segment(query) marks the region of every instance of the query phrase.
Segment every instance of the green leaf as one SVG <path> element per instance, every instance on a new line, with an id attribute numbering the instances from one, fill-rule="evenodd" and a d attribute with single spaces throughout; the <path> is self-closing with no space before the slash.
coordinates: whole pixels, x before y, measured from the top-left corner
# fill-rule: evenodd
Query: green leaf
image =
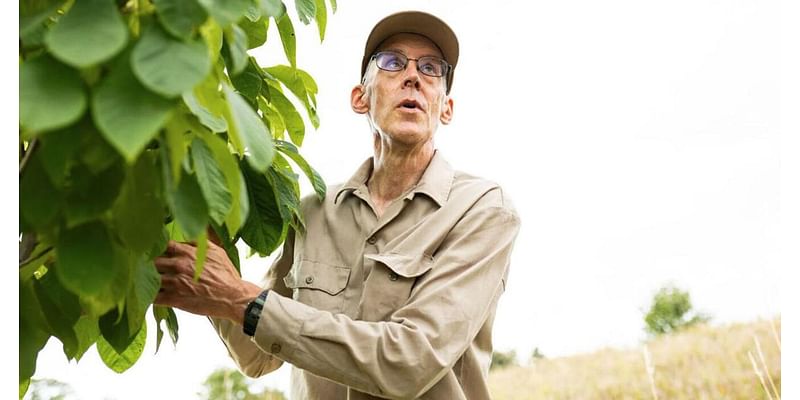
<path id="1" fill-rule="evenodd" d="M 48 325 L 41 311 L 41 307 L 34 292 L 32 280 L 19 281 L 19 378 L 20 382 L 29 379 L 35 372 L 37 359 L 39 351 L 44 347 L 50 337 Z"/>
<path id="2" fill-rule="evenodd" d="M 309 24 L 311 19 L 313 19 L 316 13 L 316 9 L 315 0 L 295 0 L 295 3 L 298 16 L 301 22 L 307 25 Z"/>
<path id="3" fill-rule="evenodd" d="M 327 21 L 327 10 L 325 4 L 325 0 L 314 0 L 315 8 L 315 19 L 317 23 L 320 39 L 321 43 L 324 39 Z"/>
<path id="4" fill-rule="evenodd" d="M 247 65 L 248 55 L 247 56 L 248 42 L 247 33 L 237 25 L 232 25 L 230 28 L 225 30 L 224 35 L 226 46 L 230 55 L 230 60 L 232 65 L 228 65 L 231 76 L 241 73 Z"/>
<path id="5" fill-rule="evenodd" d="M 244 179 L 235 158 L 228 149 L 227 142 L 212 134 L 205 134 L 201 136 L 211 151 L 224 176 L 228 191 L 231 196 L 231 209 L 225 219 L 225 223 L 229 231 L 235 234 L 242 225 L 247 217 L 249 206 Z"/>
<path id="6" fill-rule="evenodd" d="M 272 84 L 269 84 L 264 87 L 268 92 L 271 102 L 280 113 L 287 128 L 291 140 L 298 146 L 302 145 L 305 132 L 305 125 L 300 114 L 299 114 L 294 105 L 281 91 Z"/>
<path id="7" fill-rule="evenodd" d="M 118 353 L 122 353 L 133 341 L 138 331 L 134 331 L 131 335 L 129 328 L 129 318 L 127 312 L 121 312 L 115 308 L 111 310 L 99 319 L 99 328 L 103 339 L 113 347 Z"/>
<path id="8" fill-rule="evenodd" d="M 178 337 L 178 325 L 176 316 L 173 309 L 168 307 L 153 305 L 152 311 L 156 322 L 157 336 L 156 348 L 155 352 L 157 353 L 163 336 L 163 331 L 161 327 L 161 321 L 166 321 L 168 330 L 174 344 L 177 343 Z"/>
<path id="9" fill-rule="evenodd" d="M 132 335 L 136 333 L 144 322 L 147 309 L 153 303 L 160 288 L 161 278 L 152 261 L 144 257 L 140 257 L 134 268 L 133 275 L 133 283 L 130 288 L 126 301 L 126 313 L 128 320 L 128 333 Z"/>
<path id="10" fill-rule="evenodd" d="M 168 121 L 175 102 L 163 98 L 145 89 L 136 79 L 130 69 L 127 61 L 127 57 L 123 57 L 115 66 L 108 78 L 100 84 L 95 91 L 92 101 L 92 111 L 94 120 L 103 135 L 125 158 L 131 164 L 150 140 L 154 138 L 160 128 Z"/>
<path id="11" fill-rule="evenodd" d="M 128 248 L 137 252 L 144 252 L 150 250 L 159 238 L 162 228 L 165 215 L 164 201 L 161 191 L 162 186 L 160 174 L 153 154 L 144 153 L 133 167 L 129 168 L 120 194 L 113 207 L 112 215 L 115 229 Z"/>
<path id="12" fill-rule="evenodd" d="M 174 97 L 190 90 L 207 76 L 211 70 L 211 62 L 208 56 L 206 45 L 201 40 L 183 41 L 175 39 L 169 36 L 155 24 L 144 32 L 131 54 L 131 64 L 133 72 L 142 84 L 150 90 L 166 97 Z"/>
<path id="13" fill-rule="evenodd" d="M 186 135 L 191 131 L 187 117 L 182 112 L 177 112 L 169 122 L 165 125 L 164 133 L 165 144 L 167 148 L 169 156 L 169 163 L 171 174 L 171 178 L 173 182 L 179 182 L 181 175 L 181 167 L 187 153 Z"/>
<path id="14" fill-rule="evenodd" d="M 198 119 L 203 124 L 214 132 L 224 132 L 228 130 L 227 122 L 223 117 L 227 108 L 227 104 L 222 94 L 218 89 L 219 81 L 214 74 L 210 74 L 203 82 L 194 88 L 192 92 L 184 93 L 183 99 L 188 108 Z"/>
<path id="15" fill-rule="evenodd" d="M 284 4 L 281 0 L 261 0 L 259 4 L 261 12 L 263 16 L 268 17 L 280 18 L 286 14 L 286 8 Z"/>
<path id="16" fill-rule="evenodd" d="M 310 76 L 304 71 L 283 65 L 279 65 L 264 69 L 265 71 L 283 83 L 302 103 L 305 107 L 310 120 L 315 128 L 319 128 L 319 121 L 316 110 L 316 100 L 315 96 L 317 89 L 316 84 Z M 307 88 L 306 82 L 311 83 Z"/>
<path id="17" fill-rule="evenodd" d="M 122 310 L 124 307 L 124 302 L 132 281 L 132 273 L 133 263 L 130 256 L 130 252 L 127 251 L 112 243 L 110 249 L 113 253 L 113 260 L 104 267 L 111 270 L 112 277 L 108 285 L 95 294 L 89 294 L 83 293 L 79 294 L 79 298 L 81 305 L 87 316 L 97 319 L 108 312 L 113 309 Z"/>
<path id="18" fill-rule="evenodd" d="M 114 267 L 115 263 L 111 240 L 105 225 L 99 222 L 91 222 L 64 231 L 60 234 L 56 245 L 57 259 L 57 265 L 56 272 L 64 286 L 74 293 L 90 295 L 99 293 L 110 285 L 115 275 Z"/>
<path id="19" fill-rule="evenodd" d="M 39 138 L 39 146 L 37 151 L 41 153 L 41 159 L 42 165 L 52 182 L 56 187 L 63 188 L 72 165 L 76 162 L 75 158 L 80 148 L 82 140 L 82 131 L 78 125 L 74 125 L 64 129 L 52 132 Z"/>
<path id="20" fill-rule="evenodd" d="M 240 263 L 238 250 L 234 241 L 234 240 L 238 241 L 238 236 L 232 239 L 231 235 L 224 225 L 220 225 L 212 224 L 212 228 L 220 240 L 221 242 L 221 246 L 225 250 L 227 255 L 231 261 L 234 265 L 238 273 L 240 273 Z"/>
<path id="21" fill-rule="evenodd" d="M 31 382 L 30 378 L 22 380 L 21 380 L 19 384 L 19 398 L 22 399 L 26 393 L 29 387 Z"/>
<path id="22" fill-rule="evenodd" d="M 251 49 L 259 47 L 265 43 L 267 38 L 267 29 L 269 20 L 265 18 L 261 18 L 254 22 L 244 18 L 237 25 L 245 32 L 247 40 L 247 49 Z"/>
<path id="23" fill-rule="evenodd" d="M 19 35 L 21 39 L 27 36 L 42 26 L 44 22 L 58 10 L 64 2 L 64 0 L 40 0 L 38 1 L 24 1 L 19 3 Z"/>
<path id="24" fill-rule="evenodd" d="M 63 201 L 61 197 L 63 193 L 53 186 L 42 165 L 42 154 L 39 152 L 31 157 L 21 174 L 19 185 L 19 214 L 22 223 L 36 230 L 42 230 L 54 223 L 61 209 Z"/>
<path id="25" fill-rule="evenodd" d="M 259 97 L 258 100 L 259 108 L 267 122 L 273 135 L 273 138 L 278 139 L 283 139 L 285 135 L 286 127 L 282 116 L 272 104 L 266 102 L 265 97 Z"/>
<path id="26" fill-rule="evenodd" d="M 52 332 L 63 344 L 64 351 L 69 359 L 78 346 L 78 340 L 73 327 L 80 316 L 80 305 L 76 296 L 64 288 L 54 273 L 46 273 L 42 278 L 34 281 L 34 289 L 42 311 L 50 327 Z"/>
<path id="27" fill-rule="evenodd" d="M 192 239 L 196 239 L 201 233 L 205 231 L 208 221 L 208 216 L 209 210 L 200 187 L 195 176 L 183 171 L 182 176 L 177 188 L 172 194 L 172 200 L 170 207 L 178 225 L 187 238 Z"/>
<path id="28" fill-rule="evenodd" d="M 208 53 L 212 64 L 217 62 L 222 47 L 223 37 L 222 27 L 214 19 L 210 18 L 200 27 L 200 33 L 207 46 Z"/>
<path id="29" fill-rule="evenodd" d="M 296 40 L 294 27 L 287 13 L 276 19 L 276 20 L 284 51 L 289 62 L 292 67 L 296 67 Z"/>
<path id="30" fill-rule="evenodd" d="M 80 360 L 85 353 L 97 340 L 100 335 L 100 332 L 97 319 L 85 316 L 81 316 L 76 323 L 73 328 L 79 343 L 72 353 L 71 357 L 78 361 Z"/>
<path id="31" fill-rule="evenodd" d="M 335 13 L 337 10 L 337 4 L 336 0 L 330 0 L 331 8 L 332 6 L 332 11 Z"/>
<path id="32" fill-rule="evenodd" d="M 197 0 L 215 20 L 224 28 L 238 21 L 244 16 L 251 4 L 251 0 Z"/>
<path id="33" fill-rule="evenodd" d="M 229 106 L 228 121 L 230 138 L 238 150 L 245 154 L 248 162 L 258 171 L 265 171 L 271 163 L 274 153 L 272 139 L 266 127 L 254 110 L 250 107 L 242 97 L 227 86 L 222 86 Z"/>
<path id="34" fill-rule="evenodd" d="M 195 172 L 201 191 L 209 209 L 209 215 L 213 221 L 219 224 L 223 223 L 232 206 L 232 198 L 231 194 L 228 190 L 225 176 L 217 164 L 211 151 L 205 144 L 203 140 L 195 138 L 191 145 L 192 158 Z"/>
<path id="35" fill-rule="evenodd" d="M 250 57 L 247 67 L 242 73 L 231 77 L 231 82 L 239 93 L 243 96 L 252 104 L 257 104 L 257 98 L 262 88 L 263 80 L 259 72 L 258 67 L 254 65 L 256 62 L 253 57 Z"/>
<path id="36" fill-rule="evenodd" d="M 309 180 L 313 187 L 319 199 L 323 200 L 326 193 L 326 186 L 320 174 L 308 164 L 308 163 L 299 153 L 298 149 L 291 143 L 283 141 L 276 141 L 276 148 L 281 152 L 291 158 L 303 172 Z"/>
<path id="37" fill-rule="evenodd" d="M 116 351 L 102 336 L 98 337 L 97 346 L 98 353 L 101 359 L 109 368 L 118 373 L 122 373 L 136 363 L 143 351 L 146 339 L 146 324 L 142 324 L 141 329 L 127 348 L 120 352 Z"/>
<path id="38" fill-rule="evenodd" d="M 275 193 L 264 175 L 251 168 L 249 164 L 242 162 L 240 165 L 245 177 L 250 201 L 250 213 L 240 233 L 242 238 L 251 248 L 264 255 L 269 254 L 280 245 L 284 225 L 276 198 Z"/>
<path id="39" fill-rule="evenodd" d="M 194 0 L 153 0 L 158 16 L 160 22 L 168 32 L 178 38 L 185 39 L 189 39 L 199 27 L 207 18 L 207 14 L 203 8 Z"/>
<path id="40" fill-rule="evenodd" d="M 124 48 L 128 38 L 128 29 L 118 11 L 114 0 L 81 0 L 75 2 L 68 12 L 63 16 L 47 35 L 45 39 L 48 48 L 55 57 L 70 65 L 80 68 L 91 66 L 110 59 Z"/>
<path id="41" fill-rule="evenodd" d="M 279 211 L 284 225 L 292 222 L 295 215 L 300 216 L 299 209 L 300 200 L 299 197 L 299 187 L 297 184 L 297 177 L 292 171 L 290 166 L 282 156 L 276 155 L 273 167 L 268 170 L 266 176 L 269 183 L 276 195 Z"/>
<path id="42" fill-rule="evenodd" d="M 22 127 L 27 133 L 26 137 L 31 138 L 42 132 L 59 128 L 77 121 L 86 110 L 87 106 L 87 96 L 80 76 L 78 72 L 48 56 L 44 56 L 23 62 L 20 66 L 19 77 L 19 116 Z"/>
<path id="43" fill-rule="evenodd" d="M 121 185 L 124 179 L 125 172 L 121 163 L 116 163 L 96 174 L 83 165 L 78 165 L 70 171 L 70 184 L 66 192 L 65 210 L 67 226 L 74 226 L 96 218 L 111 208 L 120 192 Z"/>

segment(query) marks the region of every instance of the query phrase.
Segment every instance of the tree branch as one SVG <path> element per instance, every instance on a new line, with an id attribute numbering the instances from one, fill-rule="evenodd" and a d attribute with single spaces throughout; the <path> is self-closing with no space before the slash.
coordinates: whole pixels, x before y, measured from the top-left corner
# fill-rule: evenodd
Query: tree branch
<path id="1" fill-rule="evenodd" d="M 38 142 L 37 138 L 34 138 L 30 143 L 26 151 L 24 151 L 24 155 L 23 155 L 19 165 L 19 173 L 21 174 L 25 166 L 30 158 L 38 143 Z"/>

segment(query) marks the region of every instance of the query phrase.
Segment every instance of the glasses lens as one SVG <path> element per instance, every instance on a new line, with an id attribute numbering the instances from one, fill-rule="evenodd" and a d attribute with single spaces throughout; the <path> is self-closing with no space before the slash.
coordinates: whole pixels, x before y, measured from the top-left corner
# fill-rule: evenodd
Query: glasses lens
<path id="1" fill-rule="evenodd" d="M 376 54 L 377 66 L 381 69 L 389 71 L 399 71 L 404 69 L 408 60 L 406 57 L 401 54 L 393 52 L 380 52 Z"/>
<path id="2" fill-rule="evenodd" d="M 443 76 L 446 68 L 446 63 L 445 61 L 435 57 L 421 57 L 418 61 L 418 67 L 420 72 L 426 75 L 434 77 L 439 77 Z"/>

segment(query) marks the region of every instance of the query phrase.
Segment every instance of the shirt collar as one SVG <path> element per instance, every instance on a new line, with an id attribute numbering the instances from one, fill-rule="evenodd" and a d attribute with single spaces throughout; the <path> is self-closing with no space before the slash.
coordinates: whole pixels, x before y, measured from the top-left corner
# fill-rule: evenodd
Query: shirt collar
<path id="1" fill-rule="evenodd" d="M 405 197 L 411 200 L 416 193 L 425 194 L 437 203 L 440 207 L 447 201 L 451 189 L 455 174 L 453 169 L 442 155 L 440 151 L 436 150 L 428 166 L 417 184 Z M 340 187 L 334 198 L 334 204 L 338 204 L 340 198 L 343 194 L 347 194 L 359 191 L 366 195 L 366 183 L 372 171 L 373 165 L 373 158 L 371 157 L 363 162 L 351 178 Z"/>

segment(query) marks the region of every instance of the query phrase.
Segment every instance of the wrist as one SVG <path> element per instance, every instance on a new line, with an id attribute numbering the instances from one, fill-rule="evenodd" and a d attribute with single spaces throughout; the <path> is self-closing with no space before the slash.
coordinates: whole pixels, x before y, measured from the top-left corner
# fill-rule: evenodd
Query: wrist
<path id="1" fill-rule="evenodd" d="M 228 314 L 228 318 L 240 325 L 243 325 L 245 312 L 249 304 L 259 296 L 264 289 L 252 283 L 243 281 L 245 284 L 241 289 L 239 294 L 232 303 Z"/>
<path id="2" fill-rule="evenodd" d="M 247 335 L 251 337 L 255 335 L 256 329 L 259 323 L 261 315 L 269 291 L 268 289 L 263 291 L 251 302 L 247 306 L 243 315 L 243 332 Z"/>

